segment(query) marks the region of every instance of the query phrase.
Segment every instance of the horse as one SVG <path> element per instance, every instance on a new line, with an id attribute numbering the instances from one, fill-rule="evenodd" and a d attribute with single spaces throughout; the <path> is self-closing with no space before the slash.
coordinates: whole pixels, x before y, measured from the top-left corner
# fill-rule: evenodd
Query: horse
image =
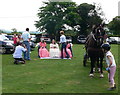
<path id="1" fill-rule="evenodd" d="M 90 62 L 91 66 L 90 75 L 88 76 L 92 77 L 95 75 L 93 74 L 95 70 L 95 64 L 97 61 L 97 65 L 100 72 L 100 78 L 101 78 L 105 77 L 103 75 L 103 69 L 102 71 L 103 63 L 102 65 L 103 62 L 104 54 L 102 49 L 101 46 L 103 43 L 103 35 L 101 35 L 101 33 L 98 29 L 95 33 L 91 33 L 90 36 L 89 34 L 86 40 L 85 47 L 86 47 L 86 51 L 88 55 L 88 56 L 85 56 L 87 59 L 89 55 L 89 57 L 91 62 L 91 64 Z M 100 60 L 100 65 L 99 63 Z M 84 61 L 86 61 L 85 59 Z M 84 64 L 85 66 L 85 63 Z"/>

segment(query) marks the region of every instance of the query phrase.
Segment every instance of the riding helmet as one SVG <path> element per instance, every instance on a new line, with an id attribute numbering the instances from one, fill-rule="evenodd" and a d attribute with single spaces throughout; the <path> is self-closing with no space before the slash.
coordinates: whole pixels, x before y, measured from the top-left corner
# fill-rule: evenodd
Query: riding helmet
<path id="1" fill-rule="evenodd" d="M 102 47 L 104 49 L 108 51 L 109 51 L 111 47 L 110 46 L 109 44 L 103 44 Z"/>

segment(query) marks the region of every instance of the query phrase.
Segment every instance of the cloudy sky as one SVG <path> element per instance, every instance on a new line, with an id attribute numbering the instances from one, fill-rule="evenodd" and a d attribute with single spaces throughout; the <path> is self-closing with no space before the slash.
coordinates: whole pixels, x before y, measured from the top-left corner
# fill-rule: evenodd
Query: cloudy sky
<path id="1" fill-rule="evenodd" d="M 38 12 L 39 7 L 43 6 L 42 5 L 42 1 L 47 1 L 45 0 L 0 0 L 0 29 L 12 30 L 10 29 L 15 28 L 19 31 L 24 31 L 26 27 L 29 27 L 31 31 L 36 31 L 36 29 L 34 25 L 35 22 L 34 21 L 38 20 L 37 16 L 36 15 Z M 118 3 L 120 0 L 73 0 L 71 1 L 78 3 L 76 4 L 86 3 L 93 4 L 93 2 L 94 2 L 101 5 L 103 11 L 108 21 L 109 21 L 113 20 L 111 19 L 118 15 Z"/>

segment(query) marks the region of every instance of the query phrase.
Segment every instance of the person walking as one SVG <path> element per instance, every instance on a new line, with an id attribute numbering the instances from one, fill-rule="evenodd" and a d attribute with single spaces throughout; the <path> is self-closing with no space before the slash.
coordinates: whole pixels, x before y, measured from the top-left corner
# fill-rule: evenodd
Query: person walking
<path id="1" fill-rule="evenodd" d="M 22 33 L 21 37 L 23 40 L 23 45 L 24 43 L 27 49 L 27 52 L 24 52 L 24 59 L 26 60 L 30 60 L 30 42 L 29 44 L 31 37 L 29 32 L 29 28 L 26 28 L 26 31 Z"/>
<path id="2" fill-rule="evenodd" d="M 116 70 L 116 65 L 114 57 L 110 50 L 110 48 L 111 48 L 109 44 L 103 44 L 102 47 L 106 57 L 107 68 L 106 69 L 108 72 L 108 77 L 110 85 L 111 86 L 107 89 L 110 90 L 115 90 L 116 89 L 116 85 L 114 79 L 115 74 Z"/>
<path id="3" fill-rule="evenodd" d="M 61 36 L 60 37 L 61 50 L 61 59 L 63 59 L 63 50 L 64 50 L 66 54 L 66 58 L 69 58 L 70 57 L 66 49 L 66 36 L 64 35 L 64 31 L 60 31 Z"/>

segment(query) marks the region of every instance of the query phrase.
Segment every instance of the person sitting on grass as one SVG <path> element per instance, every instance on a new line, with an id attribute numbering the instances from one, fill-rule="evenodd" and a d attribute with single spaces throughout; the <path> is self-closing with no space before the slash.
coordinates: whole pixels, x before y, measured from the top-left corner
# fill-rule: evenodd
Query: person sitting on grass
<path id="1" fill-rule="evenodd" d="M 39 56 L 40 58 L 45 57 L 49 57 L 49 53 L 46 47 L 47 44 L 46 43 L 43 39 L 40 43 L 39 41 L 40 50 L 39 48 Z"/>
<path id="2" fill-rule="evenodd" d="M 50 57 L 53 58 L 60 58 L 60 52 L 59 47 L 55 40 L 53 39 L 51 44 L 50 45 L 50 51 L 49 49 Z"/>
<path id="3" fill-rule="evenodd" d="M 111 48 L 109 44 L 103 44 L 102 47 L 106 57 L 106 62 L 108 66 L 106 69 L 108 72 L 108 77 L 110 85 L 110 89 L 109 87 L 108 90 L 115 90 L 116 89 L 116 85 L 114 79 L 115 74 L 116 70 L 116 65 L 114 57 L 110 50 L 110 48 Z"/>
<path id="4" fill-rule="evenodd" d="M 22 57 L 22 53 L 27 51 L 26 47 L 20 42 L 18 43 L 17 44 L 17 45 L 13 54 L 14 62 L 14 64 L 16 64 L 20 63 L 25 64 L 25 61 Z"/>

